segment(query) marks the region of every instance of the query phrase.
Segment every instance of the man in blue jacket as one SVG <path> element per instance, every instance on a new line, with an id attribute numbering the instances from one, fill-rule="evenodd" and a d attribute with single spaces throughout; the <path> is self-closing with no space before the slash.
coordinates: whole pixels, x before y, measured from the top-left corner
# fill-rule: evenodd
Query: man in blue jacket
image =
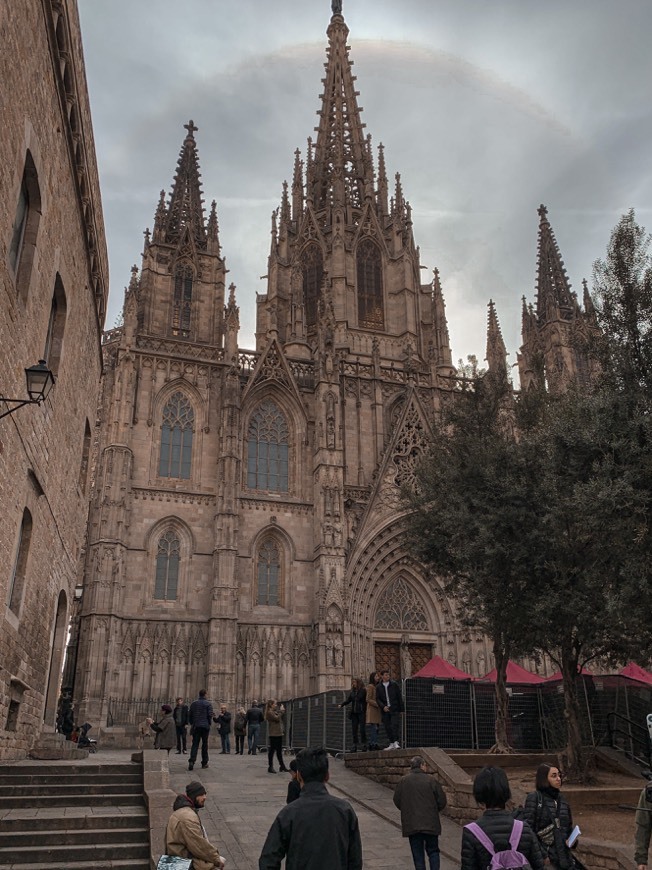
<path id="1" fill-rule="evenodd" d="M 200 741 L 202 746 L 201 751 L 201 762 L 202 768 L 207 768 L 209 760 L 208 747 L 208 741 L 213 715 L 213 708 L 211 703 L 206 697 L 206 689 L 201 689 L 198 697 L 190 706 L 188 721 L 191 727 L 192 737 L 192 745 L 189 760 L 188 769 L 192 771 L 196 760 Z"/>

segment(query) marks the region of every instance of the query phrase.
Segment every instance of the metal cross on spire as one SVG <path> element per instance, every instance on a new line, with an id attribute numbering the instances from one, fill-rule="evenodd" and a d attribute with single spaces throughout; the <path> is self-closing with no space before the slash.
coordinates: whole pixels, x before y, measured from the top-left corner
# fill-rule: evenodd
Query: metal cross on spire
<path id="1" fill-rule="evenodd" d="M 185 129 L 189 130 L 188 131 L 188 135 L 192 138 L 194 138 L 193 133 L 194 135 L 194 132 L 198 131 L 198 127 L 195 126 L 193 120 L 189 120 L 188 124 L 183 125 Z"/>
<path id="2" fill-rule="evenodd" d="M 333 15 L 342 15 L 342 0 L 332 0 L 331 7 Z"/>

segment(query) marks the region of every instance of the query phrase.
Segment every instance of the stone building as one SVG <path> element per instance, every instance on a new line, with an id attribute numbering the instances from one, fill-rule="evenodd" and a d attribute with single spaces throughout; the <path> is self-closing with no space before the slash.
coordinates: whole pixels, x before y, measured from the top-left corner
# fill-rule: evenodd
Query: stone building
<path id="1" fill-rule="evenodd" d="M 331 18 L 317 134 L 304 155 L 296 150 L 291 184 L 283 183 L 280 207 L 273 213 L 266 293 L 257 297 L 256 350 L 239 348 L 239 311 L 220 242 L 215 200 L 205 217 L 195 124 L 188 122 L 169 197 L 161 191 L 152 231 L 146 231 L 141 269 L 134 268 L 125 296 L 123 325 L 106 335 L 104 386 L 96 488 L 90 512 L 76 695 L 88 720 L 106 724 L 113 699 L 172 698 L 206 688 L 213 698 L 289 697 L 347 686 L 351 677 L 387 665 L 396 676 L 409 676 L 436 653 L 476 675 L 492 667 L 486 637 L 462 628 L 438 578 L 427 575 L 406 547 L 397 487 L 412 475 L 434 414 L 459 383 L 452 359 L 439 274 L 424 286 L 409 206 L 398 173 L 390 186 L 382 144 L 375 150 L 360 118 L 344 19 L 337 10 Z M 523 370 L 540 363 L 548 315 L 532 313 L 531 335 L 522 350 Z M 493 304 L 489 313 L 487 360 L 491 368 L 506 369 L 506 353 Z M 548 296 L 550 269 L 541 268 L 540 299 Z M 556 244 L 544 252 L 564 270 Z"/>
<path id="2" fill-rule="evenodd" d="M 102 363 L 101 338 L 104 320 L 108 275 L 103 220 L 77 9 L 74 0 L 28 0 L 3 5 L 1 34 L 2 128 L 0 135 L 0 394 L 18 400 L 27 394 L 24 369 L 44 358 L 57 381 L 44 404 L 23 406 L 4 416 L 13 404 L 0 400 L 0 566 L 0 591 L 4 606 L 0 645 L 0 758 L 23 757 L 43 731 L 54 731 L 66 636 L 85 536 L 90 482 L 89 456 L 96 419 Z"/>

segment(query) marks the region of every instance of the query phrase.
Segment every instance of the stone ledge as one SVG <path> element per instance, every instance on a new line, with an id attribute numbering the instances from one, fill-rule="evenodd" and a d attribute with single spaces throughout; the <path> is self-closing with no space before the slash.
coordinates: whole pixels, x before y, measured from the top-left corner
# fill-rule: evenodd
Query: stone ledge
<path id="1" fill-rule="evenodd" d="M 152 870 L 157 866 L 158 860 L 163 853 L 165 841 L 165 832 L 176 794 L 170 787 L 170 779 L 168 758 L 167 753 L 154 750 L 144 750 L 132 754 L 132 761 L 139 763 L 142 759 L 143 771 L 143 787 L 149 822 L 150 850 L 150 866 Z"/>

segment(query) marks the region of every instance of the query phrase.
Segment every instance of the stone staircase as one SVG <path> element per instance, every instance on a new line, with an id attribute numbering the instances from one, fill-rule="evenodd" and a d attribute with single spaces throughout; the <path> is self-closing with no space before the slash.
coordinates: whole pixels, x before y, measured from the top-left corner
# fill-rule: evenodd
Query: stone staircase
<path id="1" fill-rule="evenodd" d="M 97 763 L 89 762 L 39 765 L 33 764 L 0 764 L 0 869 L 5 870 L 73 870 L 149 870 L 150 862 L 149 827 L 148 816 L 143 797 L 143 765 Z"/>

